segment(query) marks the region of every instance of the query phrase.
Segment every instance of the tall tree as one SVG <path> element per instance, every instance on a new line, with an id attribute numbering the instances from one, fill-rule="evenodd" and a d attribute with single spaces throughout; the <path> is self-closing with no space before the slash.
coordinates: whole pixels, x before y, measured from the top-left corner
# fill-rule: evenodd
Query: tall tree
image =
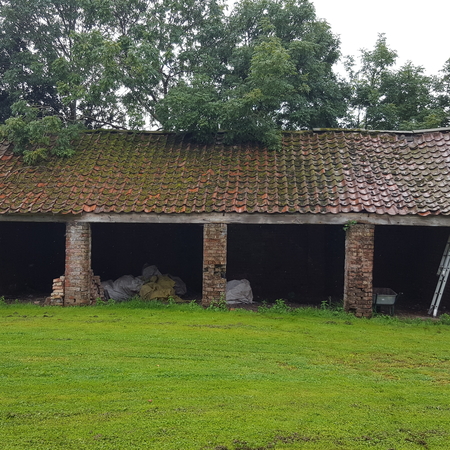
<path id="1" fill-rule="evenodd" d="M 83 4 L 83 0 L 35 0 L 31 1 L 19 0 L 5 0 L 1 2 L 0 35 L 1 74 L 0 91 L 7 101 L 2 113 L 5 124 L 1 128 L 4 135 L 15 143 L 15 150 L 24 153 L 29 162 L 45 156 L 47 148 L 51 147 L 56 154 L 65 155 L 71 152 L 69 142 L 80 122 L 87 124 L 111 124 L 111 114 L 115 115 L 114 104 L 115 99 L 114 92 L 115 86 L 102 86 L 102 101 L 96 103 L 91 101 L 86 109 L 81 92 L 67 94 L 63 88 L 75 80 L 84 80 L 85 84 L 96 85 L 94 66 L 80 66 L 77 51 L 79 36 L 93 29 L 93 21 Z M 56 133 L 58 137 L 55 144 L 50 145 L 50 137 Z M 101 109 L 106 104 L 103 98 L 108 98 L 107 108 Z"/>
<path id="2" fill-rule="evenodd" d="M 408 62 L 396 70 L 397 52 L 388 47 L 385 34 L 380 34 L 373 50 L 361 50 L 359 70 L 357 70 L 354 58 L 347 58 L 347 70 L 350 80 L 351 90 L 350 107 L 347 123 L 350 127 L 360 127 L 368 129 L 388 129 L 393 130 L 400 129 L 407 130 L 445 126 L 447 122 L 446 115 L 443 105 L 438 102 L 439 81 L 437 77 L 427 76 L 423 68 Z"/>
<path id="3" fill-rule="evenodd" d="M 180 129 L 192 132 L 200 139 L 210 138 L 214 132 L 226 129 L 228 140 L 259 140 L 271 147 L 276 147 L 279 142 L 278 133 L 283 128 L 295 129 L 336 126 L 339 118 L 345 114 L 344 85 L 333 73 L 332 67 L 339 57 L 339 42 L 325 22 L 317 20 L 313 6 L 308 0 L 241 0 L 226 21 L 222 39 L 206 55 L 207 64 L 197 67 L 192 78 L 183 80 L 171 89 L 157 107 L 164 128 L 175 130 Z"/>
<path id="4" fill-rule="evenodd" d="M 57 99 L 55 82 L 51 75 L 45 62 L 45 56 L 41 54 L 39 43 L 34 43 L 30 38 L 33 16 L 33 4 L 18 0 L 13 4 L 7 1 L 0 1 L 0 94 L 3 100 L 0 111 L 0 123 L 11 115 L 11 105 L 22 98 L 35 104 L 48 106 L 54 111 L 60 112 L 62 106 L 61 102 Z M 44 33 L 39 38 L 44 40 Z"/>
<path id="5" fill-rule="evenodd" d="M 198 64 L 201 44 L 205 44 L 210 22 L 221 21 L 223 13 L 222 0 L 31 0 L 4 0 L 1 7 L 1 21 L 0 54 L 11 61 L 8 67 L 3 67 L 3 79 L 10 82 L 2 85 L 3 91 L 8 91 L 14 100 L 21 99 L 51 107 L 66 120 L 82 119 L 88 126 L 142 126 L 144 115 L 151 124 L 159 124 L 155 111 L 155 105 L 178 81 L 192 73 L 192 66 Z"/>
<path id="6" fill-rule="evenodd" d="M 98 2 L 94 0 L 4 0 L 1 6 L 1 21 L 2 29 L 0 45 L 1 52 L 9 57 L 10 63 L 2 72 L 4 82 L 3 87 L 14 100 L 22 99 L 35 106 L 49 108 L 65 122 L 73 122 L 80 119 L 90 126 L 113 125 L 121 124 L 125 117 L 125 112 L 119 108 L 116 92 L 120 84 L 115 75 L 111 77 L 110 65 L 105 65 L 111 55 L 114 43 L 109 37 L 115 35 L 120 36 L 118 29 L 119 25 L 111 18 L 124 2 Z M 120 24 L 124 30 L 133 19 L 122 11 Z M 99 21 L 100 13 L 109 11 L 109 24 Z M 130 4 L 131 10 L 138 15 L 139 9 Z"/>
<path id="7" fill-rule="evenodd" d="M 441 119 L 442 126 L 450 126 L 450 58 L 444 65 L 438 76 L 434 78 L 434 87 L 436 94 L 436 107 L 434 113 L 430 114 L 433 116 L 438 116 L 438 120 Z"/>
<path id="8" fill-rule="evenodd" d="M 19 125 L 37 130 L 35 124 L 41 119 L 51 116 L 59 117 L 62 127 L 80 122 L 89 127 L 117 127 L 138 128 L 146 125 L 171 130 L 192 132 L 197 139 L 207 140 L 220 130 L 227 131 L 229 141 L 258 140 L 274 149 L 279 144 L 279 130 L 284 128 L 297 129 L 318 126 L 336 126 L 338 118 L 345 114 L 343 83 L 338 80 L 331 68 L 339 56 L 339 42 L 325 22 L 316 19 L 314 6 L 307 0 L 241 0 L 228 16 L 224 11 L 224 0 L 31 0 L 0 0 L 0 67 L 2 74 L 0 93 L 7 100 L 3 119 L 8 115 L 8 108 L 16 101 L 22 102 L 10 112 L 16 115 L 14 124 L 5 120 L 9 132 L 20 129 Z M 25 145 L 24 136 L 32 136 L 29 130 L 20 137 L 21 146 Z M 34 109 L 25 114 L 26 104 Z"/>

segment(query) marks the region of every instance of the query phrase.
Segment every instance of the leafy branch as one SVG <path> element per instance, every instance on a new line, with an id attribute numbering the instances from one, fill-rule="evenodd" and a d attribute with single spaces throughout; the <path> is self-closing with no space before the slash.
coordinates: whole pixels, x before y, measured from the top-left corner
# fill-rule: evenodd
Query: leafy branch
<path id="1" fill-rule="evenodd" d="M 24 162 L 35 165 L 38 161 L 46 159 L 49 154 L 53 154 L 59 156 L 69 156 L 73 154 L 73 149 L 71 145 L 72 140 L 77 137 L 82 127 L 78 124 L 65 124 L 57 115 L 47 115 L 45 110 L 41 108 L 33 106 L 29 106 L 23 99 L 12 105 L 12 110 L 13 116 L 6 120 L 4 125 L 0 125 L 0 136 L 10 142 L 14 145 L 13 151 L 24 156 Z"/>

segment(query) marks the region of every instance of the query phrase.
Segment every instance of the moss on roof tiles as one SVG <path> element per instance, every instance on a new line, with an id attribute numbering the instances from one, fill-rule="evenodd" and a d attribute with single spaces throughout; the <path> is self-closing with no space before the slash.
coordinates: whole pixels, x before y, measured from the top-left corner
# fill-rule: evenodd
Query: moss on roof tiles
<path id="1" fill-rule="evenodd" d="M 52 158 L 37 167 L 28 167 L 3 144 L 4 153 L 0 163 L 0 213 L 19 212 L 77 214 L 83 211 L 100 212 L 112 211 L 125 213 L 134 212 L 180 213 L 199 212 L 264 212 L 273 213 L 301 211 L 317 213 L 347 211 L 374 211 L 374 203 L 378 213 L 423 214 L 450 214 L 450 199 L 446 196 L 450 182 L 450 141 L 448 131 L 426 135 L 408 135 L 408 141 L 396 134 L 329 131 L 284 133 L 282 152 L 271 152 L 259 147 L 243 146 L 197 146 L 183 136 L 160 133 L 135 133 L 108 131 L 87 132 L 76 144 L 76 154 L 70 159 Z M 378 191 L 391 194 L 383 200 L 378 200 Z"/>

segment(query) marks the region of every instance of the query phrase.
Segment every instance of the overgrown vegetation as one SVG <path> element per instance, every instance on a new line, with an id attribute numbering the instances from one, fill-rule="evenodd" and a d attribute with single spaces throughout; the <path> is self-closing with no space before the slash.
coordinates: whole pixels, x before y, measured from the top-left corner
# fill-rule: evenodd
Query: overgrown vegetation
<path id="1" fill-rule="evenodd" d="M 58 124 L 68 125 L 79 121 L 88 127 L 141 128 L 145 125 L 166 130 L 187 132 L 200 142 L 211 141 L 218 131 L 227 131 L 227 142 L 256 141 L 275 149 L 280 146 L 280 129 L 337 125 L 336 119 L 346 112 L 339 81 L 331 68 L 339 56 L 339 42 L 326 23 L 317 19 L 313 6 L 308 0 L 242 0 L 227 14 L 225 0 L 98 1 L 88 2 L 81 0 L 6 0 L 0 8 L 0 97 L 4 100 L 0 111 L 0 123 L 11 116 L 11 106 L 18 100 L 26 101 L 29 106 L 43 107 L 58 118 Z"/>
<path id="2" fill-rule="evenodd" d="M 440 321 L 404 320 L 388 317 L 365 320 L 329 308 L 288 310 L 282 300 L 261 313 L 236 310 L 227 312 L 204 309 L 195 303 L 182 305 L 134 300 L 126 303 L 110 303 L 88 308 L 64 308 L 17 304 L 0 305 L 0 368 L 2 379 L 0 390 L 0 421 L 3 448 L 12 449 L 89 449 L 136 448 L 226 450 L 287 449 L 446 448 L 449 437 L 448 420 L 450 399 L 448 342 L 450 336 L 449 317 L 444 315 Z"/>
<path id="3" fill-rule="evenodd" d="M 354 57 L 346 57 L 346 65 L 350 88 L 349 109 L 345 123 L 350 127 L 384 130 L 407 130 L 430 129 L 449 125 L 448 110 L 450 103 L 449 90 L 450 60 L 446 63 L 439 76 L 426 76 L 424 67 L 416 66 L 410 61 L 399 68 L 395 67 L 398 55 L 396 51 L 390 48 L 387 43 L 387 39 L 384 34 L 380 34 L 373 49 L 365 49 L 361 50 L 359 65 Z"/>
<path id="4" fill-rule="evenodd" d="M 41 160 L 45 159 L 51 154 L 59 156 L 71 156 L 73 153 L 72 143 L 73 139 L 77 138 L 83 127 L 81 123 L 77 122 L 70 124 L 64 124 L 60 118 L 52 114 L 47 113 L 34 106 L 28 106 L 24 100 L 20 100 L 12 105 L 11 109 L 13 117 L 7 118 L 4 125 L 0 125 L 0 135 L 9 141 L 14 143 L 14 151 L 23 155 L 26 163 L 34 164 Z"/>
<path id="5" fill-rule="evenodd" d="M 49 149 L 59 156 L 70 156 L 69 136 L 76 131 L 75 125 L 90 128 L 140 129 L 144 127 L 188 133 L 199 142 L 212 142 L 219 131 L 225 131 L 225 143 L 253 141 L 274 150 L 281 147 L 281 130 L 340 127 L 376 129 L 420 129 L 449 125 L 450 94 L 450 61 L 437 76 L 426 76 L 423 68 L 410 62 L 396 70 L 397 52 L 388 46 L 386 36 L 380 35 L 373 49 L 362 49 L 361 54 L 346 58 L 347 78 L 338 75 L 333 67 L 341 58 L 338 39 L 326 22 L 317 18 L 313 3 L 307 0 L 239 0 L 228 12 L 226 0 L 92 0 L 4 0 L 0 7 L 0 121 L 3 136 L 14 142 L 16 151 L 24 154 L 30 163 L 44 157 Z"/>

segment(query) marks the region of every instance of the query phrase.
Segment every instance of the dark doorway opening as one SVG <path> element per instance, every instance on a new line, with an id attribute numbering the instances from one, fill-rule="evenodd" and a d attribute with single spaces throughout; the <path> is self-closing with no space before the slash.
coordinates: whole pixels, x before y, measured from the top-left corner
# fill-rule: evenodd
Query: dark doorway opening
<path id="1" fill-rule="evenodd" d="M 163 274 L 169 273 L 179 277 L 186 283 L 188 290 L 187 297 L 197 297 L 201 294 L 202 276 L 202 267 L 203 229 L 201 225 L 185 224 L 99 224 L 95 223 L 91 225 L 92 235 L 92 267 L 95 275 L 99 275 L 102 281 L 110 279 L 114 280 L 124 275 L 130 275 L 137 276 L 141 275 L 144 264 L 156 265 Z"/>
<path id="2" fill-rule="evenodd" d="M 395 309 L 418 310 L 424 311 L 429 308 L 438 279 L 437 272 L 446 243 L 450 233 L 450 229 L 445 227 L 380 226 L 376 226 L 375 233 L 374 271 L 373 283 L 375 287 L 387 287 L 404 294 L 399 299 Z M 440 311 L 450 308 L 450 290 L 447 288 L 442 299 Z"/>
<path id="3" fill-rule="evenodd" d="M 228 253 L 227 280 L 247 278 L 251 284 L 256 301 L 282 299 L 301 304 L 319 304 L 330 297 L 335 301 L 342 300 L 345 256 L 345 233 L 341 226 L 321 225 L 233 225 L 228 225 Z M 100 275 L 102 280 L 116 279 L 125 274 L 140 275 L 145 263 L 154 264 L 164 273 L 180 276 L 187 284 L 189 297 L 200 298 L 202 278 L 203 226 L 195 224 L 96 224 L 92 226 L 92 266 L 96 275 Z M 450 230 L 444 227 L 377 226 L 375 232 L 374 287 L 387 287 L 404 294 L 397 305 L 397 309 L 426 311 L 430 305 L 437 281 L 437 271 Z M 0 266 L 0 294 L 9 298 L 40 297 L 50 295 L 53 280 L 64 273 L 65 253 L 65 223 L 15 222 L 0 222 L 0 245 L 2 256 Z M 450 288 L 448 283 L 440 307 L 440 312 L 450 311 Z"/>
<path id="4" fill-rule="evenodd" d="M 341 226 L 315 225 L 230 225 L 228 231 L 228 253 L 227 280 L 247 278 L 251 284 L 255 301 L 282 299 L 301 304 L 318 304 L 331 298 L 335 302 L 342 300 L 343 293 L 345 233 Z"/>
<path id="5" fill-rule="evenodd" d="M 22 297 L 27 295 L 36 296 L 44 296 L 49 295 L 52 289 L 52 280 L 63 274 L 65 265 L 65 223 L 46 223 L 0 222 L 0 242 L 1 256 L 0 281 L 0 294 L 9 297 Z"/>

